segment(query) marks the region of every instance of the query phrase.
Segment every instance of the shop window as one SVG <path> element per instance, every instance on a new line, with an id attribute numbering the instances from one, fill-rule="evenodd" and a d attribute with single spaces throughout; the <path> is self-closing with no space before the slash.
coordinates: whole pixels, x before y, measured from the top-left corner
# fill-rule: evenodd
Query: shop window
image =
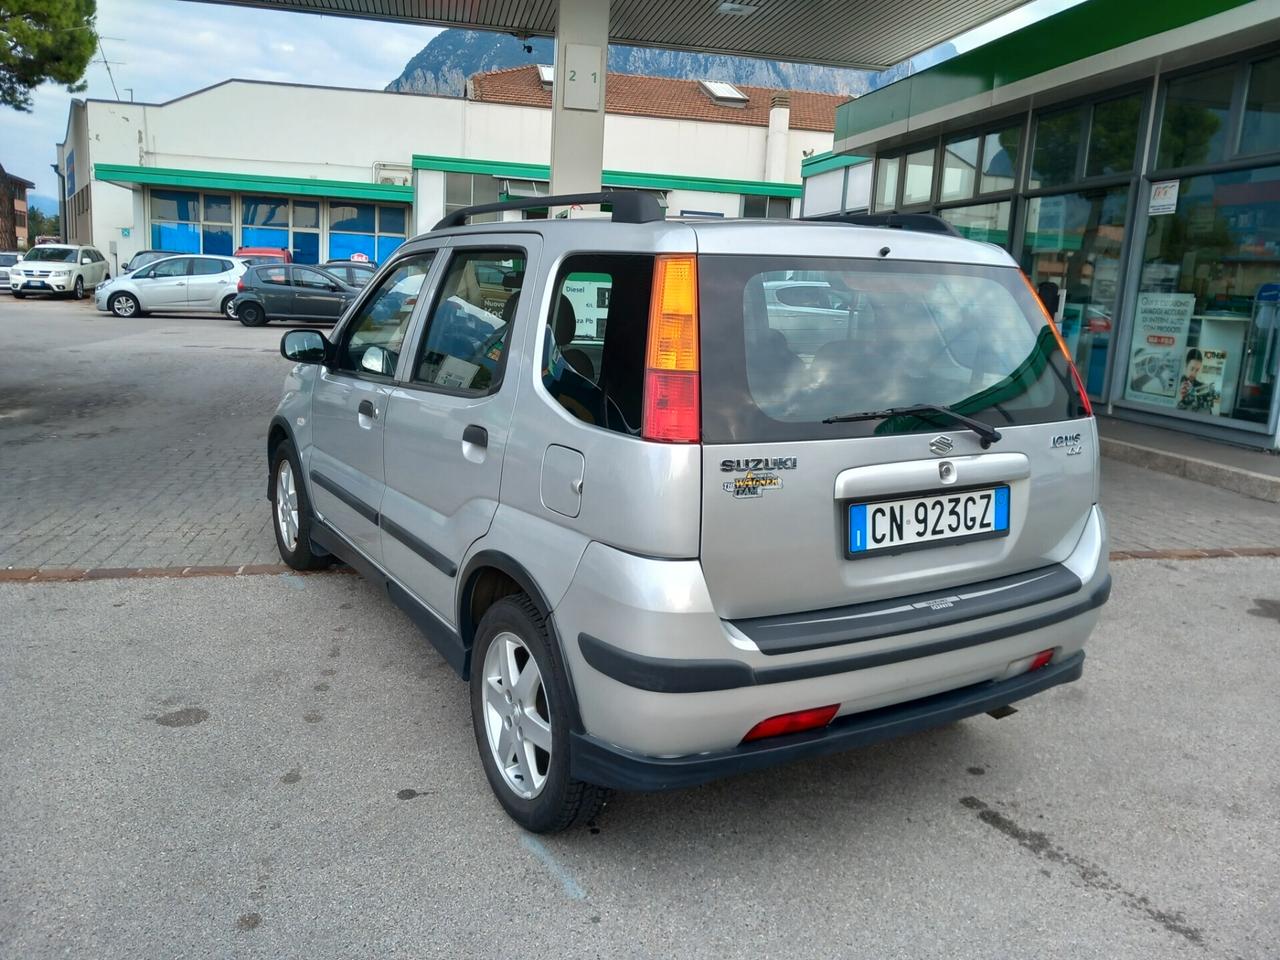
<path id="1" fill-rule="evenodd" d="M 1125 383 L 1125 398 L 1165 408 L 1184 415 L 1219 418 L 1262 425 L 1268 423 L 1280 370 L 1280 289 L 1275 268 L 1280 261 L 1280 165 L 1185 178 L 1180 181 L 1175 212 L 1150 216 Z"/>
<path id="2" fill-rule="evenodd" d="M 1239 153 L 1252 154 L 1280 150 L 1280 57 L 1256 63 L 1251 68 L 1245 103 Z"/>
<path id="3" fill-rule="evenodd" d="M 329 260 L 366 259 L 373 262 L 377 262 L 376 238 L 369 234 L 355 234 L 331 233 L 329 239 Z"/>
<path id="4" fill-rule="evenodd" d="M 289 245 L 289 231 L 286 229 L 244 226 L 241 232 L 242 246 L 251 247 L 261 247 L 287 249 Z"/>
<path id="5" fill-rule="evenodd" d="M 1058 299 L 1057 318 L 1062 335 L 1091 395 L 1098 396 L 1103 390 L 1109 358 L 1120 282 L 1120 261 L 1129 203 L 1129 186 L 1123 186 L 1028 199 L 1021 262 L 1034 285 L 1052 284 Z"/>
<path id="6" fill-rule="evenodd" d="M 355 233 L 375 233 L 375 207 L 371 204 L 359 204 L 342 201 L 330 201 L 330 230 Z"/>
<path id="7" fill-rule="evenodd" d="M 1141 120 L 1142 96 L 1136 94 L 1099 103 L 1093 107 L 1086 165 L 1086 177 L 1125 174 L 1131 172 L 1134 166 Z"/>
<path id="8" fill-rule="evenodd" d="M 979 192 L 984 193 L 1008 191 L 1013 189 L 1017 175 L 1022 127 L 1013 126 L 1006 129 L 988 134 L 983 137 L 982 150 L 982 173 Z"/>
<path id="9" fill-rule="evenodd" d="M 401 206 L 379 206 L 378 211 L 378 234 L 389 234 L 403 236 L 406 232 L 406 208 Z"/>
<path id="10" fill-rule="evenodd" d="M 202 231 L 203 246 L 202 252 L 206 254 L 215 254 L 228 255 L 232 254 L 234 249 L 233 233 L 231 225 L 215 224 L 205 224 Z"/>
<path id="11" fill-rule="evenodd" d="M 200 218 L 199 208 L 200 194 L 193 192 L 162 190 L 152 190 L 150 198 L 152 220 L 191 222 L 199 222 Z"/>
<path id="12" fill-rule="evenodd" d="M 396 236 L 383 236 L 381 235 L 377 237 L 376 246 L 377 262 L 381 263 L 386 261 L 397 248 L 404 243 L 404 238 Z"/>
<path id="13" fill-rule="evenodd" d="M 1029 188 L 1035 189 L 1063 184 L 1076 180 L 1081 131 L 1085 107 L 1077 107 L 1065 111 L 1039 116 L 1036 121 L 1036 131 Z"/>
<path id="14" fill-rule="evenodd" d="M 294 262 L 306 264 L 319 264 L 320 237 L 318 233 L 314 232 L 294 230 L 292 237 L 292 246 L 291 250 Z"/>
<path id="15" fill-rule="evenodd" d="M 749 195 L 743 196 L 743 217 L 758 219 L 788 219 L 791 214 L 791 198 Z"/>
<path id="16" fill-rule="evenodd" d="M 895 157 L 892 158 L 881 158 L 876 161 L 874 204 L 874 209 L 878 211 L 891 210 L 896 207 L 897 188 L 900 159 Z"/>
<path id="17" fill-rule="evenodd" d="M 195 223 L 151 223 L 151 248 L 176 253 L 201 253 L 201 232 L 200 225 Z"/>
<path id="18" fill-rule="evenodd" d="M 314 230 L 319 228 L 319 203 L 315 201 L 299 201 L 295 200 L 292 204 L 293 228 L 298 229 L 309 229 Z"/>
<path id="19" fill-rule="evenodd" d="M 211 223 L 232 224 L 232 207 L 230 195 L 204 194 L 203 199 L 203 218 L 205 222 Z"/>
<path id="20" fill-rule="evenodd" d="M 261 227 L 289 227 L 289 201 L 285 198 L 250 196 L 244 196 L 241 201 L 243 225 Z"/>
<path id="21" fill-rule="evenodd" d="M 1216 162 L 1225 159 L 1228 146 L 1228 128 L 1231 102 L 1237 70 L 1234 65 L 1171 81 L 1167 84 L 1159 137 L 1157 166 L 1162 169 L 1184 167 Z"/>
<path id="22" fill-rule="evenodd" d="M 942 178 L 939 190 L 939 200 L 943 202 L 966 199 L 973 196 L 975 187 L 978 160 L 979 138 L 971 137 L 946 144 L 944 148 Z"/>
<path id="23" fill-rule="evenodd" d="M 454 173 L 445 173 L 445 210 L 446 214 L 467 206 L 498 202 L 499 198 L 499 184 L 497 179 L 491 176 Z M 480 214 L 473 218 L 471 222 L 494 222 L 502 219 L 498 213 Z"/>
<path id="24" fill-rule="evenodd" d="M 944 208 L 938 214 L 967 239 L 996 244 L 1007 249 L 1009 240 L 1009 229 L 1011 202 L 1005 201 L 977 204 L 962 207 Z"/>
<path id="25" fill-rule="evenodd" d="M 931 199 L 935 150 L 931 147 L 924 150 L 917 151 L 906 155 L 902 201 L 904 206 L 926 203 Z"/>

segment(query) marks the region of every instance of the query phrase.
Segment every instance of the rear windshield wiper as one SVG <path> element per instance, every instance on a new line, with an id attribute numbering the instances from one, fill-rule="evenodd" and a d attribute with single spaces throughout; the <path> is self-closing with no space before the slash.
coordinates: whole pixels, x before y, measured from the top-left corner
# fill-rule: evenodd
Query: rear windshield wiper
<path id="1" fill-rule="evenodd" d="M 983 449 L 1002 439 L 1002 434 L 994 427 L 960 413 L 947 406 L 927 403 L 920 403 L 907 406 L 833 416 L 823 419 L 824 424 L 886 419 L 898 416 L 945 417 L 971 430 L 981 438 Z"/>

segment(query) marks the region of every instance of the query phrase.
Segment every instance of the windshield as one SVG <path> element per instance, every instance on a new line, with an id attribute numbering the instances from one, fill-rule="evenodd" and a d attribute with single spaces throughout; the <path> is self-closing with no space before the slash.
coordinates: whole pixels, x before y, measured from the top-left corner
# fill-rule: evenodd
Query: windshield
<path id="1" fill-rule="evenodd" d="M 39 261 L 72 263 L 76 262 L 77 250 L 73 248 L 42 246 L 33 249 L 25 255 L 25 262 Z"/>
<path id="2" fill-rule="evenodd" d="M 0 253 L 0 267 L 6 267 L 11 266 L 18 262 L 17 255 L 13 254 Z"/>
<path id="3" fill-rule="evenodd" d="M 997 427 L 1060 420 L 1076 416 L 1066 365 L 1053 332 L 1016 269 L 928 263 L 716 256 L 699 258 L 704 411 L 702 436 L 709 442 L 757 442 L 887 434 L 938 429 L 938 420 L 915 416 L 825 425 L 826 417 L 926 403 L 945 406 Z"/>

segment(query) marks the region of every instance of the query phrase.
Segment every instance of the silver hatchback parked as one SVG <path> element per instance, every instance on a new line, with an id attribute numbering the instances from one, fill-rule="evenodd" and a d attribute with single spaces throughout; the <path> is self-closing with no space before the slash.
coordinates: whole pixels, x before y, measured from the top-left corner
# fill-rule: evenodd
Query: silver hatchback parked
<path id="1" fill-rule="evenodd" d="M 327 338 L 312 329 L 285 333 L 281 353 L 295 362 L 268 436 L 269 488 L 281 557 L 298 569 L 342 559 L 387 590 L 469 685 L 475 734 L 486 776 L 507 813 L 531 831 L 553 831 L 593 816 L 611 789 L 659 790 L 845 749 L 992 711 L 1082 675 L 1084 644 L 1109 593 L 1106 534 L 1098 503 L 1097 437 L 1087 398 L 1056 329 L 1017 266 L 1001 249 L 943 234 L 842 223 L 671 220 L 643 193 L 515 200 L 459 211 L 396 251 Z M 475 212 L 570 203 L 610 203 L 613 218 L 465 224 Z"/>

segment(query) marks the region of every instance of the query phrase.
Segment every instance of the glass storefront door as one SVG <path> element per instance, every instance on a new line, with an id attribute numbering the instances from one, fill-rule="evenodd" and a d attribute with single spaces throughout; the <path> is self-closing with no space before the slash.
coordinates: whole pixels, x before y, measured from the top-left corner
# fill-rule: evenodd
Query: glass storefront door
<path id="1" fill-rule="evenodd" d="M 1268 425 L 1280 368 L 1280 165 L 1182 178 L 1178 183 L 1176 209 L 1149 218 L 1124 396 L 1128 400 L 1149 403 L 1188 415 L 1232 420 L 1239 426 Z"/>
<path id="2" fill-rule="evenodd" d="M 1129 187 L 1125 185 L 1028 199 L 1021 262 L 1034 286 L 1058 296 L 1057 321 L 1090 396 L 1101 398 L 1110 359 L 1121 276 L 1121 259 L 1129 202 Z"/>

